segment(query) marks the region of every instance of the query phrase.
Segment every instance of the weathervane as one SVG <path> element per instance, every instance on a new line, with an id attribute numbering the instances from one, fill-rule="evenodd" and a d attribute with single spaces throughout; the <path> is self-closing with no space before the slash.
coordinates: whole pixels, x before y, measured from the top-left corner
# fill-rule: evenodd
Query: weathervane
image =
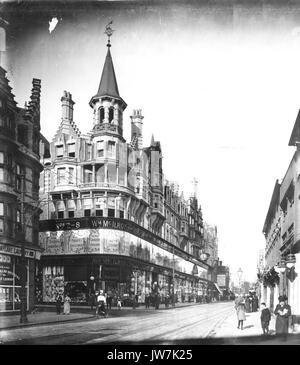
<path id="1" fill-rule="evenodd" d="M 114 21 L 110 21 L 106 26 L 104 34 L 105 33 L 108 37 L 108 42 L 107 47 L 108 47 L 112 46 L 110 44 L 110 38 L 112 35 L 114 31 L 111 27 L 111 25 L 113 22 Z"/>

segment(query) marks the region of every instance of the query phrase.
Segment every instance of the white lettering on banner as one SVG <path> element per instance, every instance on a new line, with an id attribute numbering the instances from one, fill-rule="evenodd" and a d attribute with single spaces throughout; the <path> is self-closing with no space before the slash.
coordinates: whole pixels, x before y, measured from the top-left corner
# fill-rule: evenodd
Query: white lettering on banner
<path id="1" fill-rule="evenodd" d="M 0 244 L 0 253 L 4 253 L 13 255 L 17 256 L 21 256 L 21 249 L 20 247 L 10 246 L 2 244 Z M 28 258 L 36 258 L 36 254 L 35 251 L 31 250 L 25 249 L 25 257 Z"/>
<path id="2" fill-rule="evenodd" d="M 0 262 L 9 263 L 11 263 L 11 257 L 9 256 L 4 255 L 0 254 Z"/>

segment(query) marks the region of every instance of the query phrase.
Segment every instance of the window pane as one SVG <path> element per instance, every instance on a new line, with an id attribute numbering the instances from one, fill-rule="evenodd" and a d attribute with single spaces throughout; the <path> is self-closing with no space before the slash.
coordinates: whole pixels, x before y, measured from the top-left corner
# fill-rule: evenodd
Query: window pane
<path id="1" fill-rule="evenodd" d="M 4 231 L 4 220 L 2 219 L 0 219 L 0 233 L 3 233 Z"/>
<path id="2" fill-rule="evenodd" d="M 63 146 L 57 146 L 56 149 L 56 156 L 59 157 L 63 156 Z"/>
<path id="3" fill-rule="evenodd" d="M 84 215 L 85 217 L 89 217 L 91 214 L 91 210 L 89 209 L 85 209 L 84 211 Z"/>
<path id="4" fill-rule="evenodd" d="M 59 184 L 63 184 L 65 181 L 64 182 L 65 178 L 65 168 L 60 168 L 58 169 L 57 170 L 57 183 Z"/>
<path id="5" fill-rule="evenodd" d="M 108 217 L 114 217 L 115 215 L 115 210 L 113 209 L 108 209 Z"/>
<path id="6" fill-rule="evenodd" d="M 4 203 L 0 203 L 0 216 L 3 216 L 4 214 Z"/>
<path id="7" fill-rule="evenodd" d="M 74 168 L 69 168 L 69 183 L 72 184 L 73 184 L 75 179 L 74 174 Z"/>
<path id="8" fill-rule="evenodd" d="M 4 181 L 4 169 L 2 168 L 0 168 L 0 181 Z"/>
<path id="9" fill-rule="evenodd" d="M 69 211 L 68 214 L 69 218 L 74 218 L 74 211 Z"/>
<path id="10" fill-rule="evenodd" d="M 0 152 L 0 163 L 2 163 L 3 165 L 4 161 L 4 153 L 2 152 Z"/>

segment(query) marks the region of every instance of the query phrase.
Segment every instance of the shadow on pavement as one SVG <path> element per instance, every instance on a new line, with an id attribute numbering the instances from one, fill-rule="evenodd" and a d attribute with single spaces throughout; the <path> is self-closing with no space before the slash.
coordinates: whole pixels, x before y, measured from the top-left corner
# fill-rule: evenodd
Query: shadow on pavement
<path id="1" fill-rule="evenodd" d="M 161 340 L 141 341 L 128 341 L 124 342 L 118 341 L 118 344 L 123 345 L 299 345 L 300 341 L 300 334 L 289 334 L 287 335 L 264 335 L 254 336 L 234 337 L 212 338 L 208 338 L 202 339 L 192 338 L 181 340 L 167 340 L 159 339 Z M 111 344 L 106 342 L 107 345 Z"/>

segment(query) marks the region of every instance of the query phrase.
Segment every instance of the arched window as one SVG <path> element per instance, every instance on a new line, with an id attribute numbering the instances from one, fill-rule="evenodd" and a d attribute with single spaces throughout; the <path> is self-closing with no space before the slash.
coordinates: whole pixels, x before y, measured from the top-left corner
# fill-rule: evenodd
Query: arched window
<path id="1" fill-rule="evenodd" d="M 104 117 L 105 113 L 104 115 L 104 109 L 105 108 L 101 107 L 99 109 L 99 119 L 100 123 L 103 123 Z"/>
<path id="2" fill-rule="evenodd" d="M 111 123 L 113 121 L 114 117 L 114 109 L 115 108 L 111 107 L 109 109 L 109 123 Z"/>

